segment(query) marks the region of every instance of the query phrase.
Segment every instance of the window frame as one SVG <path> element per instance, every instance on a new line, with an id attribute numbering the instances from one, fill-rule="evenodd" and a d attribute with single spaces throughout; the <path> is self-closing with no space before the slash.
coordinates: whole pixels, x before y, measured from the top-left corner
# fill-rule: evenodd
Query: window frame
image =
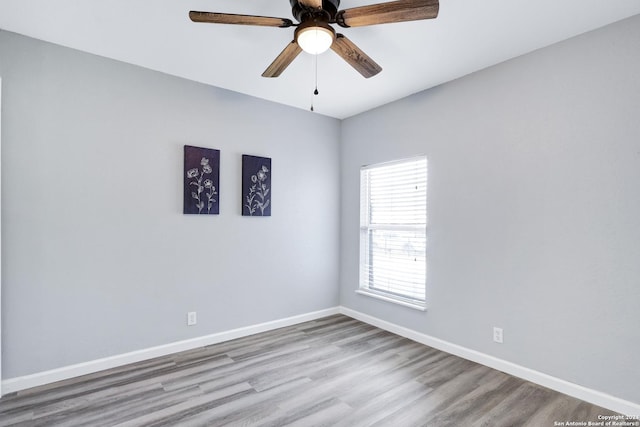
<path id="1" fill-rule="evenodd" d="M 427 199 L 427 184 L 428 162 L 426 155 L 419 155 L 414 157 L 367 165 L 360 168 L 360 208 L 359 231 L 359 285 L 356 293 L 379 299 L 422 311 L 426 310 L 427 255 L 427 213 L 426 209 Z M 419 284 L 422 288 L 424 299 L 415 298 L 388 290 L 382 290 L 372 287 L 371 271 L 369 267 L 374 263 L 370 260 L 375 254 L 372 247 L 373 241 L 370 234 L 376 230 L 399 231 L 411 231 L 424 235 L 424 246 L 423 250 L 424 258 L 423 273 Z M 424 162 L 424 198 L 425 202 L 424 213 L 424 222 L 417 224 L 379 223 L 371 224 L 371 181 L 364 177 L 368 170 L 398 165 L 403 163 L 412 164 L 416 162 Z"/>

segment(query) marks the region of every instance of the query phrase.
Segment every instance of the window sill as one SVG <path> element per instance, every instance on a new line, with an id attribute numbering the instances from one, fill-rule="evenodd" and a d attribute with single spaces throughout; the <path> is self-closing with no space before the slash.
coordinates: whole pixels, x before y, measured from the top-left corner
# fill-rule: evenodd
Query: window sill
<path id="1" fill-rule="evenodd" d="M 422 311 L 426 311 L 426 304 L 422 303 L 410 302 L 399 298 L 395 298 L 387 295 L 378 293 L 373 291 L 362 289 L 358 289 L 355 293 L 362 295 L 378 299 L 400 305 L 417 310 Z"/>

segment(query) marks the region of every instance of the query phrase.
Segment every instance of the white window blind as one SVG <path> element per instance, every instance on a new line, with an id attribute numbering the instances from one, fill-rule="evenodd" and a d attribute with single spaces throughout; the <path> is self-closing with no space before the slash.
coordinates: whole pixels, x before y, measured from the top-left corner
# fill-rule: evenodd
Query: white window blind
<path id="1" fill-rule="evenodd" d="M 360 290 L 392 300 L 423 306 L 425 299 L 426 269 L 426 210 L 427 160 L 425 156 L 406 160 L 364 167 L 361 169 L 360 222 Z"/>

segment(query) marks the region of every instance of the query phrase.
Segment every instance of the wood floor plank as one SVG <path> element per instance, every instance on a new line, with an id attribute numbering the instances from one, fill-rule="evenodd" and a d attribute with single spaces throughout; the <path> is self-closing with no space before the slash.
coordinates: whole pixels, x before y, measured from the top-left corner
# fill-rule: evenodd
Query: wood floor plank
<path id="1" fill-rule="evenodd" d="M 369 400 L 359 405 L 355 406 L 355 410 L 336 425 L 336 427 L 355 427 L 360 426 L 364 427 L 373 425 L 390 416 L 397 411 L 400 407 L 408 402 L 418 400 L 433 390 L 427 387 L 423 384 L 413 380 L 409 380 L 398 384 L 394 387 L 390 387 L 386 390 L 381 392 Z"/>
<path id="2" fill-rule="evenodd" d="M 11 394 L 0 399 L 0 427 L 47 427 L 220 426 L 275 427 L 286 426 L 390 427 L 433 426 L 553 426 L 556 421 L 598 421 L 598 415 L 614 415 L 612 412 L 412 341 L 342 315 L 334 315 L 308 322 L 133 364 Z"/>
<path id="3" fill-rule="evenodd" d="M 206 394 L 201 394 L 194 398 L 188 399 L 172 405 L 166 406 L 158 410 L 148 411 L 144 414 L 121 423 L 114 424 L 114 427 L 133 427 L 143 425 L 160 425 L 167 422 L 179 422 L 180 419 L 190 414 L 196 413 L 204 409 L 210 409 L 213 407 L 221 406 L 223 402 L 227 402 L 232 401 L 231 397 L 245 396 L 254 392 L 248 383 L 242 383 Z"/>
<path id="4" fill-rule="evenodd" d="M 443 407 L 439 410 L 435 410 L 425 418 L 424 425 L 436 425 L 440 426 L 461 425 L 470 426 L 482 415 L 494 409 L 499 404 L 509 395 L 522 385 L 522 381 L 498 371 L 491 371 L 482 381 L 479 385 L 470 392 L 459 397 L 452 403 Z"/>
<path id="5" fill-rule="evenodd" d="M 503 427 L 517 425 L 523 425 L 540 408 L 547 405 L 553 399 L 553 391 L 530 383 L 525 382 L 514 391 L 504 398 L 498 405 L 475 421 L 471 426 L 478 427 Z M 520 404 L 527 401 L 526 405 Z"/>
<path id="6" fill-rule="evenodd" d="M 537 412 L 524 422 L 524 426 L 534 427 L 542 425 L 554 425 L 555 422 L 565 422 L 573 419 L 572 416 L 582 401 L 565 395 L 555 395 L 552 402 L 550 404 L 542 406 Z M 607 412 L 601 415 L 605 415 L 609 413 Z"/>

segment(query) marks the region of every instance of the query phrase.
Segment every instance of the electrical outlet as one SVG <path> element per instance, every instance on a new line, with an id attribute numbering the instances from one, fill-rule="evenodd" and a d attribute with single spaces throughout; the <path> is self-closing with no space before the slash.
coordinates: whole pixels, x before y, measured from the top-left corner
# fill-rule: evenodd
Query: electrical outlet
<path id="1" fill-rule="evenodd" d="M 197 321 L 197 313 L 195 312 L 188 312 L 187 315 L 187 325 L 189 326 L 196 325 Z"/>
<path id="2" fill-rule="evenodd" d="M 493 330 L 493 341 L 497 343 L 503 343 L 503 329 L 498 327 L 494 327 Z"/>

